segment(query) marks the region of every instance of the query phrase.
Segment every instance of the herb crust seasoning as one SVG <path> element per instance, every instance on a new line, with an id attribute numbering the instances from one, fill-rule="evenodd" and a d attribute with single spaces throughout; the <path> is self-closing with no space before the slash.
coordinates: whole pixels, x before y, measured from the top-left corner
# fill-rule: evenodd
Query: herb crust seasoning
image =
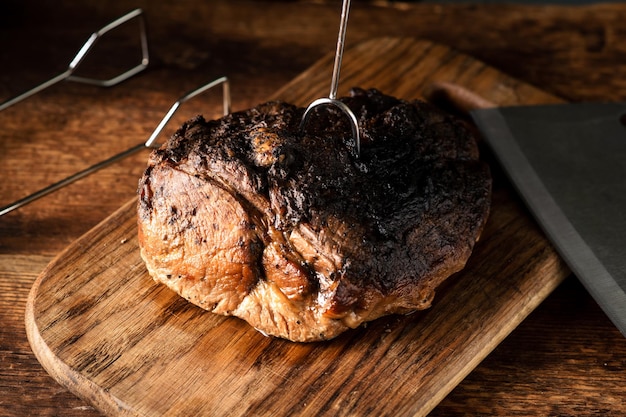
<path id="1" fill-rule="evenodd" d="M 462 124 L 424 101 L 403 101 L 372 90 L 352 89 L 349 97 L 340 98 L 357 116 L 361 132 L 361 156 L 356 155 L 351 130 L 343 114 L 331 107 L 316 110 L 303 132 L 298 128 L 304 109 L 282 102 L 271 102 L 209 122 L 199 116 L 185 123 L 166 144 L 152 153 L 138 189 L 138 225 L 141 254 L 152 277 L 203 309 L 219 314 L 240 317 L 261 332 L 295 341 L 314 341 L 330 339 L 351 328 L 385 315 L 429 308 L 437 288 L 447 277 L 463 268 L 486 222 L 490 205 L 491 179 L 487 165 L 478 159 L 476 140 Z"/>

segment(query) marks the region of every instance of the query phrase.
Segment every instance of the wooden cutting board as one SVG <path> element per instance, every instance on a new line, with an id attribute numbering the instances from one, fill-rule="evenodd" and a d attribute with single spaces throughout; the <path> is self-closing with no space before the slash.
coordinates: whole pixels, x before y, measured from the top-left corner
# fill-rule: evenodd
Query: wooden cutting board
<path id="1" fill-rule="evenodd" d="M 31 346 L 42 365 L 57 381 L 107 415 L 153 416 L 157 415 L 180 416 L 314 415 L 325 416 L 388 415 L 425 415 L 487 355 L 562 281 L 568 271 L 494 165 L 495 186 L 490 220 L 465 270 L 455 276 L 439 291 L 431 309 L 410 315 L 383 318 L 328 342 L 301 344 L 265 337 L 240 320 L 204 312 L 151 280 L 140 258 L 136 233 L 135 201 L 131 201 L 71 245 L 44 270 L 33 287 L 27 304 L 26 325 Z M 419 98 L 432 82 L 451 82 L 465 86 L 497 104 L 509 104 L 553 102 L 558 99 L 506 76 L 472 58 L 438 44 L 419 40 L 386 38 L 365 42 L 347 50 L 343 61 L 340 96 L 352 86 L 373 87 L 405 99 Z M 328 93 L 333 58 L 330 54 L 287 85 L 273 97 L 304 105 Z"/>

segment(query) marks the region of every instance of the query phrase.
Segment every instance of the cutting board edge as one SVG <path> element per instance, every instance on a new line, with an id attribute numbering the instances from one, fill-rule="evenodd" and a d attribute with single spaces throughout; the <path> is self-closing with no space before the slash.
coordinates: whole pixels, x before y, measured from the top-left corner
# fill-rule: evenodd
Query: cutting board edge
<path id="1" fill-rule="evenodd" d="M 58 383 L 105 415 L 117 415 L 125 417 L 136 417 L 140 416 L 120 400 L 81 374 L 70 367 L 57 356 L 49 347 L 39 332 L 39 327 L 36 322 L 34 311 L 34 297 L 40 285 L 39 278 L 32 287 L 26 304 L 25 323 L 27 339 L 36 358 L 48 374 Z"/>
<path id="2" fill-rule="evenodd" d="M 58 383 L 80 398 L 86 401 L 100 412 L 106 415 L 117 415 L 125 417 L 136 417 L 141 415 L 133 412 L 132 408 L 106 390 L 70 367 L 53 352 L 43 338 L 36 317 L 36 299 L 42 283 L 49 275 L 49 271 L 54 268 L 59 260 L 76 245 L 80 244 L 81 241 L 86 240 L 100 227 L 109 221 L 125 213 L 132 205 L 136 204 L 136 197 L 129 200 L 107 217 L 68 246 L 50 261 L 34 282 L 27 297 L 24 314 L 26 335 L 32 351 L 38 361 L 50 376 Z"/>
<path id="3" fill-rule="evenodd" d="M 547 283 L 551 284 L 543 287 L 543 291 L 536 294 L 529 303 L 525 305 L 526 308 L 519 312 L 516 316 L 516 320 L 509 321 L 506 326 L 502 326 L 500 330 L 495 337 L 492 337 L 491 342 L 483 347 L 461 370 L 457 372 L 454 378 L 449 379 L 447 384 L 433 395 L 429 401 L 422 407 L 412 411 L 407 415 L 425 417 L 448 395 L 499 345 L 561 284 L 570 274 L 569 270 L 562 262 L 561 265 L 555 266 L 556 270 L 552 280 Z"/>

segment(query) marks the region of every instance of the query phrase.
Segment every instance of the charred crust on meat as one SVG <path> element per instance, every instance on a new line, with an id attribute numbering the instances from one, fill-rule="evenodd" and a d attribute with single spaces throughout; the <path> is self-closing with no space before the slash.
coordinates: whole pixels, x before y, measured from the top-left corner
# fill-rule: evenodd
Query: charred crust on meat
<path id="1" fill-rule="evenodd" d="M 400 100 L 375 90 L 353 89 L 348 97 L 340 98 L 357 116 L 361 132 L 361 154 L 356 156 L 350 125 L 335 108 L 318 109 L 304 132 L 298 128 L 304 109 L 276 100 L 208 122 L 200 115 L 188 121 L 161 147 L 153 152 L 138 188 L 138 214 L 140 250 L 152 276 L 202 307 L 219 314 L 235 314 L 267 334 L 303 341 L 331 338 L 349 328 L 387 314 L 408 312 L 429 307 L 438 284 L 464 266 L 485 224 L 490 204 L 491 182 L 488 166 L 478 159 L 476 140 L 463 124 L 425 102 Z M 186 275 L 184 282 L 169 277 Z"/>

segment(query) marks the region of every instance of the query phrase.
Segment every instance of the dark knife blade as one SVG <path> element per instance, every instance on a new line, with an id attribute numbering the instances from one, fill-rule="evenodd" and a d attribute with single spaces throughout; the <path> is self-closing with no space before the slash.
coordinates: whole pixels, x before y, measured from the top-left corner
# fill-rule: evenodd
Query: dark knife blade
<path id="1" fill-rule="evenodd" d="M 472 111 L 471 115 L 501 164 L 540 225 L 565 261 L 621 332 L 626 336 L 626 125 L 626 103 L 583 103 L 482 109 Z"/>

